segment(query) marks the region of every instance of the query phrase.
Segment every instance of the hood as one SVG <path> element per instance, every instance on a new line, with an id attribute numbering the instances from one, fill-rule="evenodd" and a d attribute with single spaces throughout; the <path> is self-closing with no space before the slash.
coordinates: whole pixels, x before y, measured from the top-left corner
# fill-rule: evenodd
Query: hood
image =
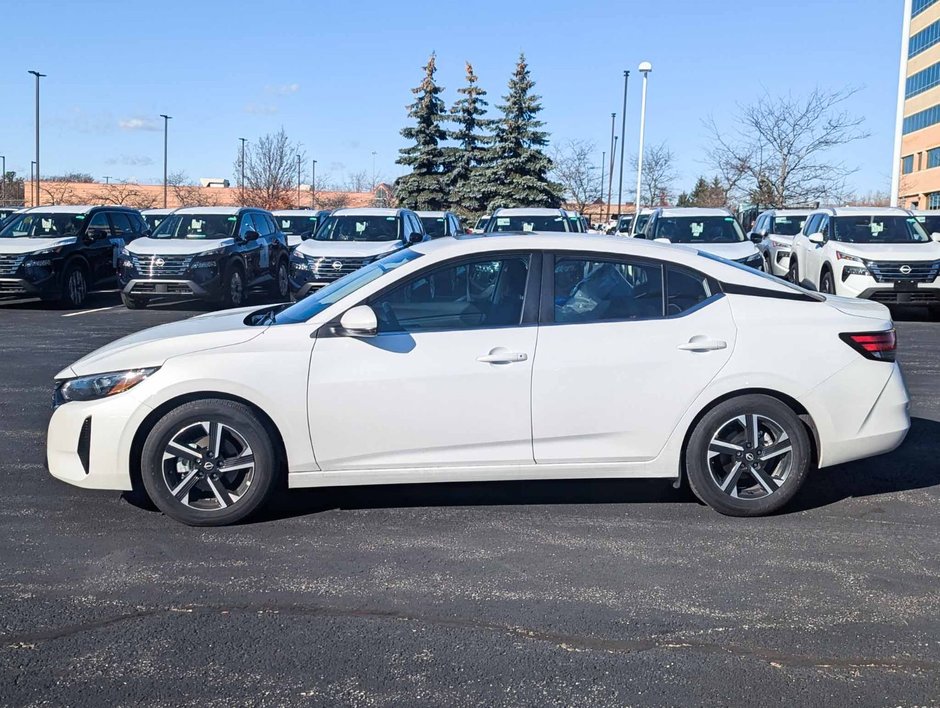
<path id="1" fill-rule="evenodd" d="M 286 234 L 286 239 L 288 247 L 293 248 L 299 245 L 304 240 L 300 234 Z"/>
<path id="2" fill-rule="evenodd" d="M 7 255 L 22 255 L 50 249 L 73 244 L 76 242 L 77 238 L 73 236 L 68 237 L 42 238 L 4 238 L 0 239 L 0 254 Z"/>
<path id="3" fill-rule="evenodd" d="M 881 320 L 891 320 L 891 314 L 889 309 L 884 305 L 870 300 L 830 295 L 825 295 L 826 303 L 845 314 L 862 317 Z"/>
<path id="4" fill-rule="evenodd" d="M 399 241 L 367 242 L 345 241 L 319 241 L 312 238 L 301 243 L 297 248 L 295 252 L 312 257 L 363 258 L 384 255 L 399 250 L 403 247 L 403 242 Z"/>
<path id="5" fill-rule="evenodd" d="M 210 313 L 144 330 L 115 341 L 85 356 L 58 374 L 55 378 L 65 378 L 138 368 L 162 366 L 168 359 L 176 356 L 243 343 L 261 334 L 266 328 L 245 325 L 244 320 L 248 314 L 260 308 L 255 306 Z"/>
<path id="6" fill-rule="evenodd" d="M 696 250 L 730 260 L 737 261 L 760 253 L 754 243 L 748 241 L 733 243 L 721 243 L 695 244 Z"/>
<path id="7" fill-rule="evenodd" d="M 216 239 L 158 239 L 146 237 L 136 239 L 125 246 L 129 253 L 136 255 L 197 255 L 204 252 L 234 245 L 234 238 Z"/>
<path id="8" fill-rule="evenodd" d="M 832 248 L 847 254 L 854 255 L 868 260 L 913 261 L 931 261 L 940 259 L 940 244 L 932 241 L 927 243 L 885 244 L 869 243 L 865 244 L 840 242 L 831 241 Z"/>

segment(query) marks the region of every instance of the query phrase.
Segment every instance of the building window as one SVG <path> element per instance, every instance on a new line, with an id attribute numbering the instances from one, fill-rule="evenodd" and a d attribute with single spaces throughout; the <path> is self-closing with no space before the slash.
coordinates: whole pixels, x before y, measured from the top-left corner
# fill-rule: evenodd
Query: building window
<path id="1" fill-rule="evenodd" d="M 935 168 L 940 167 L 940 148 L 935 148 L 927 151 L 927 169 L 931 169 Z"/>
<path id="2" fill-rule="evenodd" d="M 906 156 L 902 159 L 902 174 L 909 174 L 913 172 L 914 160 L 914 155 L 910 155 Z"/>
<path id="3" fill-rule="evenodd" d="M 936 192 L 927 195 L 928 205 L 928 210 L 936 210 L 940 209 L 940 192 Z"/>
<path id="4" fill-rule="evenodd" d="M 911 37 L 909 43 L 909 57 L 913 57 L 925 51 L 940 41 L 940 21 L 937 21 Z"/>
<path id="5" fill-rule="evenodd" d="M 938 0 L 913 0 L 912 9 L 912 17 L 916 17 L 923 12 Z"/>
<path id="6" fill-rule="evenodd" d="M 940 105 L 937 105 L 915 114 L 905 117 L 903 124 L 903 133 L 908 134 L 928 127 L 940 123 Z"/>
<path id="7" fill-rule="evenodd" d="M 937 63 L 907 78 L 906 83 L 906 98 L 911 98 L 935 87 L 940 85 L 940 63 Z"/>

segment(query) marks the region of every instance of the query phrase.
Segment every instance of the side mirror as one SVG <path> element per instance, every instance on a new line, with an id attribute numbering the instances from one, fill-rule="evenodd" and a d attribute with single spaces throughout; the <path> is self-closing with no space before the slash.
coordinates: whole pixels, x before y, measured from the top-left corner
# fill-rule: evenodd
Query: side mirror
<path id="1" fill-rule="evenodd" d="M 824 236 L 821 232 L 815 232 L 807 237 L 810 242 L 817 245 L 823 245 L 826 240 Z"/>
<path id="2" fill-rule="evenodd" d="M 371 337 L 376 335 L 378 326 L 377 318 L 373 309 L 367 305 L 360 305 L 352 308 L 342 315 L 339 325 L 339 334 L 352 337 Z"/>
<path id="3" fill-rule="evenodd" d="M 940 243 L 940 232 L 933 232 L 931 235 L 931 239 L 935 242 Z"/>
<path id="4" fill-rule="evenodd" d="M 762 232 L 752 231 L 749 236 L 751 241 L 756 244 L 762 242 L 765 237 L 767 236 L 767 232 Z"/>
<path id="5" fill-rule="evenodd" d="M 667 238 L 661 237 L 654 239 L 654 242 L 662 243 L 671 244 L 671 240 Z"/>
<path id="6" fill-rule="evenodd" d="M 407 244 L 412 245 L 417 243 L 421 243 L 424 239 L 424 234 L 419 232 L 411 232 L 407 239 Z"/>
<path id="7" fill-rule="evenodd" d="M 301 240 L 308 240 L 312 238 L 313 236 L 313 232 L 311 231 L 305 231 L 307 232 L 303 232 L 300 236 Z"/>
<path id="8" fill-rule="evenodd" d="M 256 231 L 252 230 L 248 230 L 244 235 L 245 241 L 254 241 L 260 238 L 260 234 Z"/>

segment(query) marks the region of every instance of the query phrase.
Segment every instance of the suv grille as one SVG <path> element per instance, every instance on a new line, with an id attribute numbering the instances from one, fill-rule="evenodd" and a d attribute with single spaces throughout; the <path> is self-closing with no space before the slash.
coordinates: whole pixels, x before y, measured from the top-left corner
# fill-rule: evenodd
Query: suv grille
<path id="1" fill-rule="evenodd" d="M 14 275 L 25 259 L 25 255 L 0 255 L 0 275 L 7 276 Z"/>
<path id="2" fill-rule="evenodd" d="M 877 282 L 909 281 L 918 282 L 933 282 L 940 274 L 940 261 L 888 262 L 869 261 L 867 264 L 870 271 Z"/>
<path id="3" fill-rule="evenodd" d="M 135 269 L 144 277 L 152 278 L 181 276 L 185 274 L 189 267 L 192 257 L 188 255 L 153 255 L 141 256 L 134 254 L 132 258 Z"/>
<path id="4" fill-rule="evenodd" d="M 357 270 L 372 260 L 372 258 L 337 258 L 325 256 L 321 257 L 308 257 L 307 262 L 313 275 L 313 280 L 317 282 L 330 282 Z"/>

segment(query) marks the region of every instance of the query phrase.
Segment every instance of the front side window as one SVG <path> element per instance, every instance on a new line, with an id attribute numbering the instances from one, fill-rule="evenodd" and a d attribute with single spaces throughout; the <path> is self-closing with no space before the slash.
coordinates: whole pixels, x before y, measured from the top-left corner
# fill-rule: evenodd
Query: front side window
<path id="1" fill-rule="evenodd" d="M 807 217 L 805 216 L 796 216 L 776 215 L 773 220 L 773 225 L 771 231 L 773 234 L 787 236 L 794 236 L 802 231 L 804 225 Z"/>
<path id="2" fill-rule="evenodd" d="M 94 214 L 89 222 L 86 234 L 89 238 L 108 238 L 111 234 L 110 225 L 106 212 L 98 212 Z"/>
<path id="3" fill-rule="evenodd" d="M 447 235 L 446 230 L 447 225 L 445 217 L 420 217 L 425 231 L 430 238 L 439 238 Z"/>
<path id="4" fill-rule="evenodd" d="M 116 237 L 124 237 L 134 233 L 134 228 L 127 214 L 119 212 L 112 212 L 110 216 L 113 232 Z"/>
<path id="5" fill-rule="evenodd" d="M 652 238 L 664 238 L 673 243 L 698 244 L 735 243 L 745 241 L 745 236 L 739 224 L 733 217 L 710 216 L 708 217 L 660 217 L 655 224 L 655 232 Z"/>
<path id="6" fill-rule="evenodd" d="M 443 266 L 411 278 L 405 283 L 374 299 L 371 304 L 377 315 L 380 333 L 470 329 L 517 326 L 521 323 L 524 297 L 530 262 L 530 255 L 513 255 L 494 260 L 477 260 Z"/>
<path id="7" fill-rule="evenodd" d="M 10 221 L 0 230 L 0 238 L 48 238 L 68 236 L 77 236 L 83 227 L 86 218 L 86 214 L 54 212 L 56 213 L 31 212 L 10 217 Z"/>
<path id="8" fill-rule="evenodd" d="M 586 258 L 562 257 L 556 260 L 554 272 L 554 322 L 559 323 L 584 323 L 608 321 L 645 319 L 663 317 L 663 277 L 661 267 L 657 265 L 633 263 L 627 261 Z"/>
<path id="9" fill-rule="evenodd" d="M 567 222 L 567 218 L 561 215 L 533 216 L 497 216 L 492 218 L 487 228 L 491 232 L 512 232 L 516 231 L 529 232 L 535 231 L 548 232 L 568 232 L 570 229 Z"/>
<path id="10" fill-rule="evenodd" d="M 927 234 L 931 234 L 940 232 L 940 214 L 936 215 L 918 216 L 917 220 Z M 940 193 L 936 196 L 940 197 Z M 940 204 L 938 204 L 938 208 L 940 208 Z"/>
<path id="11" fill-rule="evenodd" d="M 843 216 L 833 218 L 834 231 L 833 238 L 837 241 L 851 243 L 926 243 L 931 240 L 915 217 L 895 216 Z"/>
<path id="12" fill-rule="evenodd" d="M 817 232 L 819 223 L 822 218 L 822 214 L 815 214 L 810 216 L 804 227 L 803 233 L 808 236 L 813 234 Z"/>
<path id="13" fill-rule="evenodd" d="M 644 233 L 647 225 L 651 217 L 651 214 L 640 214 L 635 217 L 634 233 Z"/>
<path id="14" fill-rule="evenodd" d="M 315 240 L 323 241 L 388 242 L 402 240 L 400 221 L 397 216 L 353 215 L 334 215 L 326 219 L 316 233 Z"/>
<path id="15" fill-rule="evenodd" d="M 171 214 L 164 218 L 153 234 L 153 238 L 176 239 L 220 239 L 234 236 L 238 217 L 234 215 L 218 214 Z"/>

